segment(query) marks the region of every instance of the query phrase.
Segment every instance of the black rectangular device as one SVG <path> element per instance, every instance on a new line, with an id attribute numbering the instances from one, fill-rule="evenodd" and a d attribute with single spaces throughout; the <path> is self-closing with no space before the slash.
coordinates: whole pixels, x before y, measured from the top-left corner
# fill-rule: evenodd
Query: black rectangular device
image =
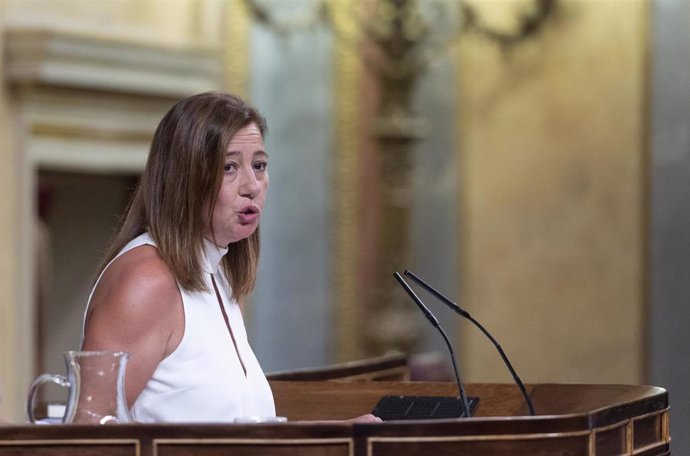
<path id="1" fill-rule="evenodd" d="M 379 401 L 371 413 L 385 421 L 392 420 L 415 420 L 438 419 L 461 418 L 465 416 L 462 400 L 458 397 L 409 396 L 384 396 Z M 470 416 L 472 416 L 478 406 L 479 401 L 479 397 L 467 397 Z"/>

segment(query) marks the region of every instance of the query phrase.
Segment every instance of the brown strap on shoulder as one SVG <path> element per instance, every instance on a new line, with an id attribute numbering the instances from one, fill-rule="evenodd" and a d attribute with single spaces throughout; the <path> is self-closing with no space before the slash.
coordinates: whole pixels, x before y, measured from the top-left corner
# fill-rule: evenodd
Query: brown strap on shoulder
<path id="1" fill-rule="evenodd" d="M 240 363 L 244 372 L 245 378 L 247 375 L 247 371 L 239 351 L 232 329 L 230 325 L 229 319 L 227 314 L 220 294 L 213 274 L 211 274 L 211 279 L 221 311 L 227 328 L 229 332 L 234 347 L 238 357 Z"/>

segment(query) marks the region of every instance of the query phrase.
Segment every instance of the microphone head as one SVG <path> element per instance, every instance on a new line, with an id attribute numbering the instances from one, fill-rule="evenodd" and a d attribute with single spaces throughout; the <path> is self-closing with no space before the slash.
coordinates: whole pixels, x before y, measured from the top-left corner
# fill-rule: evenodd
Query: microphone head
<path id="1" fill-rule="evenodd" d="M 394 272 L 394 277 L 402 287 L 417 305 L 425 316 L 431 323 L 434 326 L 438 328 L 440 324 L 436 318 L 431 312 L 423 303 L 421 300 L 414 292 L 407 283 L 398 272 Z"/>
<path id="2" fill-rule="evenodd" d="M 430 293 L 442 302 L 452 310 L 457 313 L 466 318 L 472 319 L 470 314 L 437 290 L 415 274 L 409 270 L 405 270 L 404 274 Z"/>

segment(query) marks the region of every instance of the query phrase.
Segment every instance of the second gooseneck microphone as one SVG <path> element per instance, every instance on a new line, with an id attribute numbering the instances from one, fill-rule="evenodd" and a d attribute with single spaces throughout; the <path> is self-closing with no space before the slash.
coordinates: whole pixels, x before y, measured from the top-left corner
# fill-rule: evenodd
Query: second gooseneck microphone
<path id="1" fill-rule="evenodd" d="M 481 331 L 485 334 L 494 345 L 512 376 L 516 384 L 520 390 L 526 402 L 531 416 L 536 416 L 535 409 L 523 383 L 515 371 L 500 345 L 490 333 L 476 320 L 466 311 L 460 307 L 416 275 L 409 270 L 405 270 L 404 274 L 448 306 L 454 311 L 471 322 Z"/>
<path id="2" fill-rule="evenodd" d="M 453 348 L 445 332 L 436 318 L 409 286 L 398 272 L 394 272 L 394 277 L 417 305 L 425 316 L 431 323 L 441 334 L 449 349 L 459 392 L 459 395 L 462 405 L 465 418 L 471 416 L 471 409 L 467 397 L 465 393 L 464 386 L 460 378 Z"/>

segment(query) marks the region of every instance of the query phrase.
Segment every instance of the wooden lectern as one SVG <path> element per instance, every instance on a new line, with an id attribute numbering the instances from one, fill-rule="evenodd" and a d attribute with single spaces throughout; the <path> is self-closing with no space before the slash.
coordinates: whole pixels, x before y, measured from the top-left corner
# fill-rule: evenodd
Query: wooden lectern
<path id="1" fill-rule="evenodd" d="M 385 395 L 450 396 L 456 394 L 457 386 L 452 383 L 405 382 L 277 381 L 271 381 L 278 414 L 289 417 L 290 422 L 282 424 L 192 424 L 148 425 L 140 424 L 89 426 L 82 425 L 0 426 L 0 456 L 38 454 L 42 456 L 64 455 L 145 456 L 318 455 L 330 456 L 481 455 L 580 456 L 632 455 L 641 456 L 670 455 L 669 416 L 668 394 L 664 389 L 650 386 L 544 384 L 527 386 L 539 416 L 527 416 L 522 396 L 514 385 L 496 384 L 468 384 L 466 393 L 482 398 L 476 415 L 470 419 L 389 422 L 377 424 L 353 424 L 323 421 L 347 419 L 370 412 L 380 397 Z"/>

